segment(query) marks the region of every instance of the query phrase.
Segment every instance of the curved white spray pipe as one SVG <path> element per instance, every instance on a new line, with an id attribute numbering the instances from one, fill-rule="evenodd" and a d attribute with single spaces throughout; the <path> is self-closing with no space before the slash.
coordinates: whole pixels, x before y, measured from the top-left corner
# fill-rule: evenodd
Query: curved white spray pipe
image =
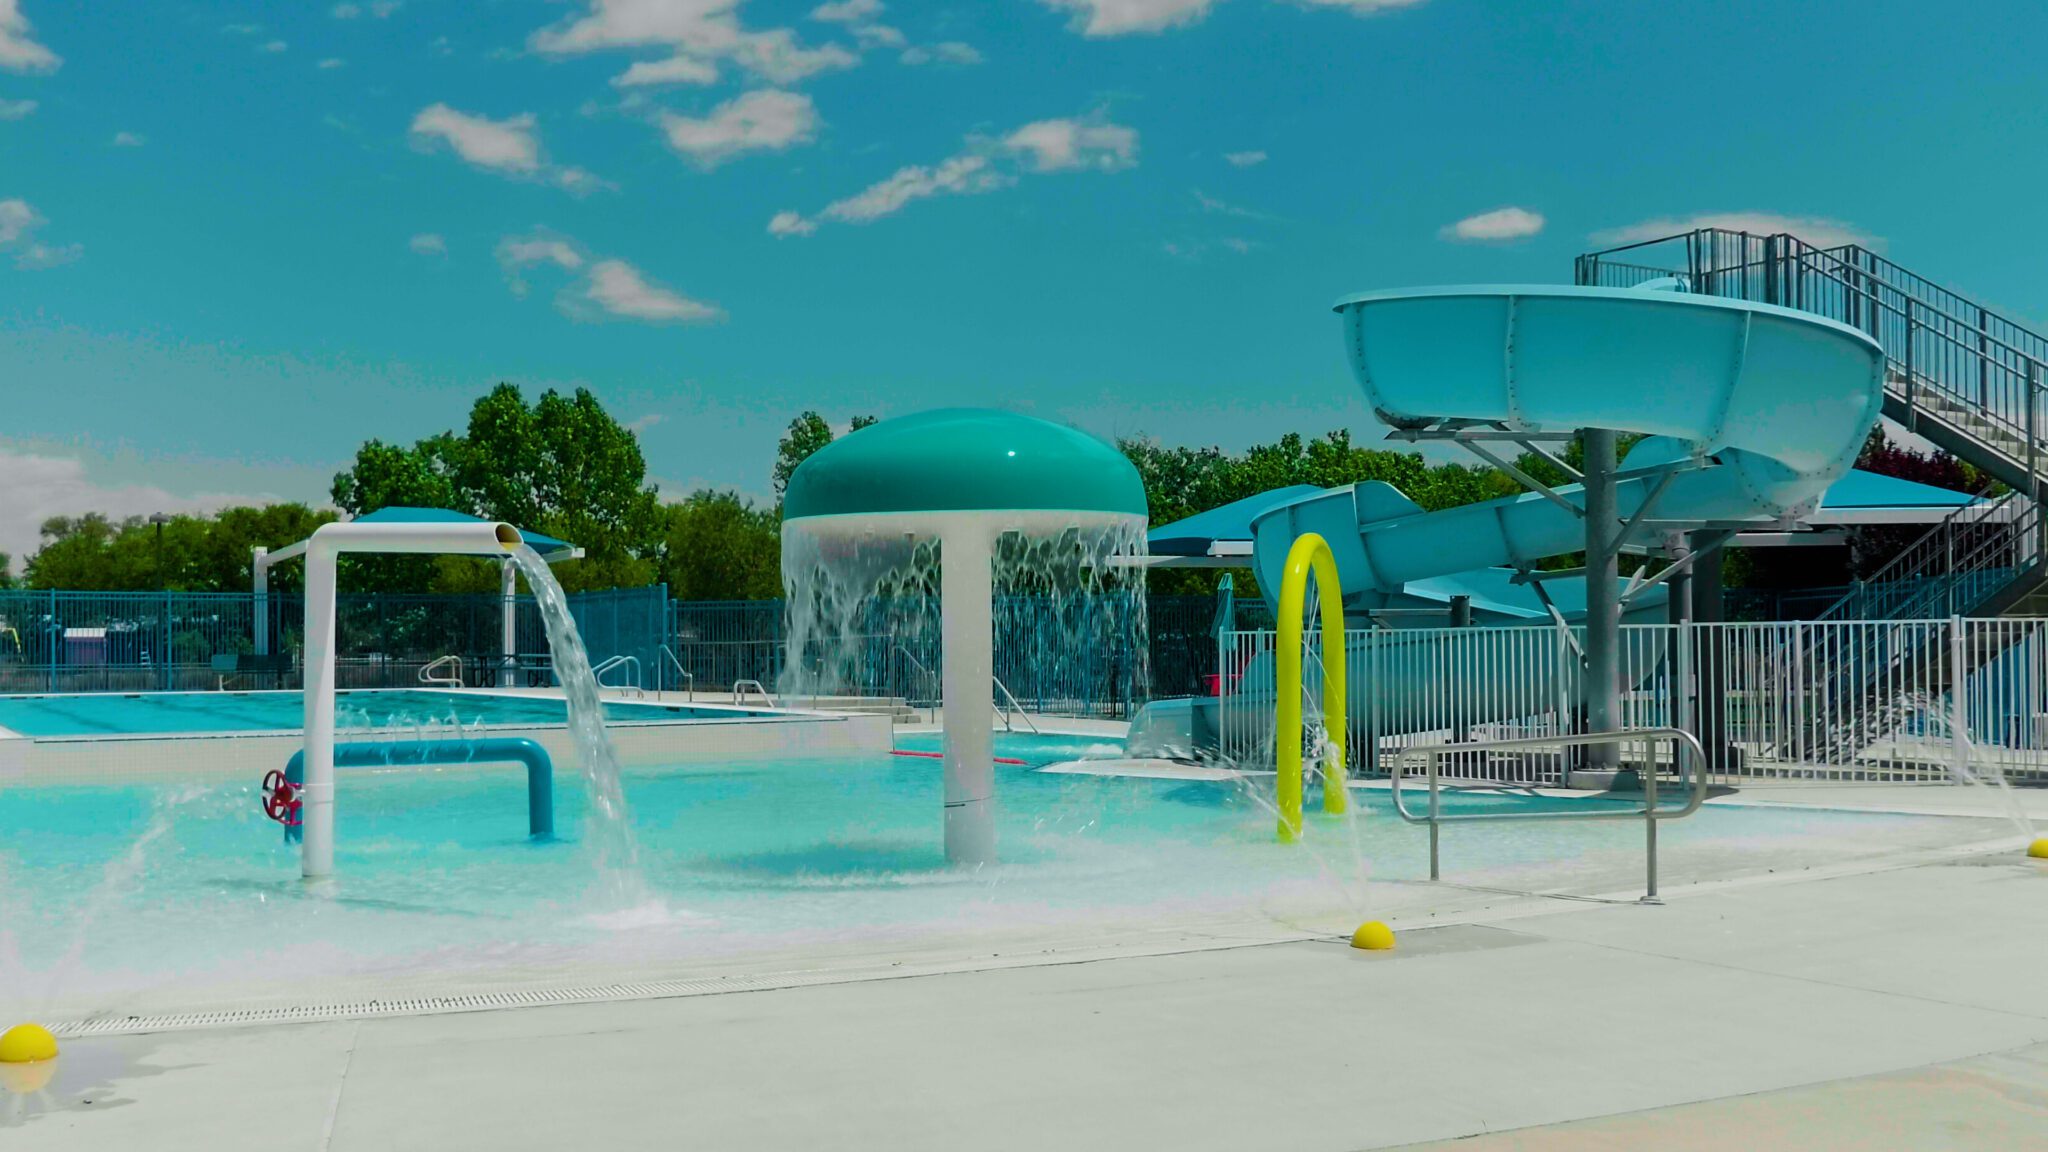
<path id="1" fill-rule="evenodd" d="M 346 523 L 325 524 L 310 538 L 306 552 L 304 655 L 304 764 L 302 873 L 307 879 L 330 876 L 334 870 L 334 781 L 336 561 L 341 553 L 454 554 L 505 556 L 522 543 L 518 530 L 505 523 Z"/>

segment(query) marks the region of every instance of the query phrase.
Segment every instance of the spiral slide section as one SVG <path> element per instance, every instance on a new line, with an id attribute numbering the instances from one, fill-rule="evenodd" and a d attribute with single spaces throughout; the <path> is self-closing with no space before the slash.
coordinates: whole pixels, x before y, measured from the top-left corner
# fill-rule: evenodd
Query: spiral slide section
<path id="1" fill-rule="evenodd" d="M 1885 357 L 1866 334 L 1819 316 L 1770 305 L 1662 290 L 1472 285 L 1357 294 L 1337 301 L 1352 369 L 1378 415 L 1395 428 L 1488 428 L 1536 434 L 1592 429 L 1644 434 L 1615 473 L 1614 514 L 1625 522 L 1656 492 L 1648 517 L 1664 527 L 1796 519 L 1847 472 L 1880 412 Z M 1426 514 L 1383 484 L 1323 491 L 1273 508 L 1254 521 L 1254 559 L 1262 588 L 1276 588 L 1292 541 L 1307 531 L 1321 535 L 1333 548 L 1345 597 L 1398 591 L 1405 583 L 1490 567 L 1520 567 L 1586 547 L 1585 519 L 1538 492 Z M 1566 503 L 1584 509 L 1585 489 L 1577 484 L 1553 490 Z"/>

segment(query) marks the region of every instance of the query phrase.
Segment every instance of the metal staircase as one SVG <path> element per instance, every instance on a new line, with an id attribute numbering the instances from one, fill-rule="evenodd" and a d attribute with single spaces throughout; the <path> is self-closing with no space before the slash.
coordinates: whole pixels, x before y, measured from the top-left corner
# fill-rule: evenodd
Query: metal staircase
<path id="1" fill-rule="evenodd" d="M 1664 277 L 1679 277 L 1692 291 L 1786 306 L 1816 313 L 1869 333 L 1886 352 L 1885 415 L 2033 498 L 2042 495 L 2048 478 L 2048 424 L 2043 418 L 2048 368 L 2048 338 L 1855 244 L 1822 249 L 1787 233 L 1764 236 L 1718 229 L 1704 229 L 1580 256 L 1575 265 L 1576 284 L 1625 287 Z"/>
<path id="2" fill-rule="evenodd" d="M 1813 640 L 1792 658 L 1805 665 L 1803 681 L 1830 704 L 1812 711 L 1834 719 L 1786 737 L 1825 762 L 1841 762 L 1911 719 L 1925 693 L 1946 693 L 1955 679 L 1998 660 L 2017 633 L 1973 630 L 1967 643 L 1954 646 L 1916 621 L 2048 613 L 2048 544 L 2040 501 L 2048 491 L 2048 367 L 2048 338 L 1856 244 L 1821 248 L 1790 234 L 1760 235 L 1720 229 L 1703 229 L 1580 256 L 1575 265 L 1576 284 L 1624 288 L 1663 278 L 1678 278 L 1693 292 L 1785 306 L 1819 314 L 1868 333 L 1885 351 L 1884 415 L 2012 488 L 1993 505 L 1961 509 L 1917 540 L 1819 616 Z"/>

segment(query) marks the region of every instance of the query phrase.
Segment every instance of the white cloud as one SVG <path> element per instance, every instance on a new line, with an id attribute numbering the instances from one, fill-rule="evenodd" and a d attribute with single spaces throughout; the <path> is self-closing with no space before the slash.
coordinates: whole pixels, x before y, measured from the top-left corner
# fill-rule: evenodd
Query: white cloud
<path id="1" fill-rule="evenodd" d="M 718 308 L 683 296 L 648 280 L 637 268 L 621 260 L 607 259 L 591 265 L 585 295 L 609 315 L 654 323 L 683 323 L 711 321 L 722 318 L 723 314 Z"/>
<path id="2" fill-rule="evenodd" d="M 31 38 L 31 24 L 20 11 L 19 0 L 0 0 L 0 70 L 22 73 L 40 73 L 55 72 L 63 61 L 46 46 Z"/>
<path id="3" fill-rule="evenodd" d="M 1345 10 L 1361 16 L 1367 16 L 1386 11 L 1418 6 L 1428 0 L 1290 0 L 1290 2 L 1307 7 L 1321 7 Z"/>
<path id="4" fill-rule="evenodd" d="M 1465 242 L 1486 242 L 1522 239 L 1539 234 L 1546 224 L 1543 214 L 1515 206 L 1509 206 L 1464 218 L 1439 230 L 1443 239 Z"/>
<path id="5" fill-rule="evenodd" d="M 1015 176 L 991 170 L 991 161 L 987 155 L 970 153 L 952 157 L 933 167 L 908 166 L 853 196 L 828 205 L 820 214 L 822 218 L 849 223 L 867 223 L 895 213 L 913 201 L 943 195 L 972 195 L 998 190 L 1015 182 Z"/>
<path id="6" fill-rule="evenodd" d="M 1268 220 L 1273 219 L 1269 214 L 1253 209 L 1230 203 L 1208 195 L 1196 188 L 1192 194 L 1199 208 L 1206 213 L 1258 220 Z"/>
<path id="7" fill-rule="evenodd" d="M 1115 171 L 1134 166 L 1139 137 L 1134 129 L 1100 120 L 1050 119 L 1027 124 L 1005 138 L 1004 143 L 1009 149 L 1028 155 L 1034 172 L 1048 172 L 1084 168 Z"/>
<path id="8" fill-rule="evenodd" d="M 862 225 L 892 215 L 912 202 L 933 197 L 984 194 L 1014 185 L 1022 175 L 1076 170 L 1117 171 L 1135 165 L 1139 140 L 1135 130 L 1095 118 L 1035 121 L 999 139 L 971 137 L 966 150 L 932 166 L 908 165 L 854 195 L 831 203 L 811 218 L 787 209 L 772 216 L 767 231 L 778 237 L 810 235 L 823 220 Z"/>
<path id="9" fill-rule="evenodd" d="M 1196 23 L 1205 17 L 1219 0 L 1039 0 L 1051 8 L 1074 11 L 1071 27 L 1088 37 L 1104 37 L 1159 32 Z M 1419 5 L 1428 0 L 1289 0 L 1294 4 L 1305 7 L 1339 9 L 1361 16 Z"/>
<path id="10" fill-rule="evenodd" d="M 818 5 L 810 14 L 812 20 L 850 24 L 860 23 L 880 14 L 885 7 L 879 0 L 839 0 Z"/>
<path id="11" fill-rule="evenodd" d="M 331 16 L 336 19 L 343 20 L 352 20 L 362 16 L 362 10 L 360 5 L 353 3 L 341 3 L 333 6 L 331 10 Z"/>
<path id="12" fill-rule="evenodd" d="M 955 41 L 945 41 L 926 46 L 913 46 L 906 49 L 899 58 L 903 64 L 915 66 L 936 63 L 958 66 L 970 66 L 982 63 L 984 58 L 981 52 L 968 43 Z"/>
<path id="13" fill-rule="evenodd" d="M 823 71 L 854 66 L 860 58 L 837 44 L 807 49 L 789 28 L 750 30 L 741 25 L 736 12 L 741 0 L 586 0 L 586 12 L 536 31 L 529 39 L 530 46 L 543 54 L 560 55 L 660 47 L 697 65 L 669 64 L 655 73 L 695 80 L 706 68 L 715 73 L 720 63 L 729 61 L 758 77 L 777 84 L 791 84 Z M 655 82 L 627 79 L 634 71 L 631 67 L 618 83 Z"/>
<path id="14" fill-rule="evenodd" d="M 14 573 L 20 576 L 26 558 L 41 546 L 40 525 L 49 518 L 99 512 L 114 520 L 157 513 L 207 513 L 232 504 L 270 503 L 271 497 L 206 493 L 180 497 L 155 486 L 128 484 L 107 485 L 92 480 L 82 460 L 36 453 L 0 450 L 0 491 L 8 495 L 0 504 L 0 550 L 11 555 Z"/>
<path id="15" fill-rule="evenodd" d="M 355 20 L 366 13 L 377 19 L 387 19 L 403 5 L 398 0 L 376 0 L 366 6 L 355 3 L 338 3 L 329 10 L 332 17 L 339 20 Z"/>
<path id="16" fill-rule="evenodd" d="M 709 85 L 717 81 L 719 73 L 715 64 L 696 57 L 677 55 L 663 60 L 635 62 L 623 73 L 613 78 L 612 84 L 619 87 L 649 86 L 671 84 Z"/>
<path id="17" fill-rule="evenodd" d="M 411 237 L 408 243 L 411 251 L 421 255 L 445 255 L 447 251 L 446 241 L 441 235 L 433 233 L 421 233 Z"/>
<path id="18" fill-rule="evenodd" d="M 1225 161 L 1234 167 L 1245 168 L 1261 164 L 1267 160 L 1268 156 L 1266 152 L 1257 150 L 1249 150 L 1227 153 L 1224 156 Z"/>
<path id="19" fill-rule="evenodd" d="M 522 273 L 531 268 L 552 268 L 575 274 L 556 296 L 557 308 L 577 320 L 624 319 L 656 324 L 713 322 L 724 319 L 724 312 L 714 305 L 692 299 L 648 279 L 637 267 L 621 259 L 589 257 L 569 239 L 545 233 L 522 237 L 506 237 L 498 247 L 498 257 L 514 294 L 524 296 L 529 288 Z"/>
<path id="20" fill-rule="evenodd" d="M 471 165 L 509 177 L 542 180 L 581 194 L 605 183 L 583 169 L 553 165 L 545 159 L 532 113 L 524 113 L 501 121 L 457 110 L 438 102 L 419 111 L 409 129 L 415 144 L 429 149 L 445 145 Z"/>
<path id="21" fill-rule="evenodd" d="M 1051 7 L 1074 10 L 1073 28 L 1090 37 L 1102 37 L 1159 31 L 1195 22 L 1205 16 L 1216 0 L 1041 0 Z"/>
<path id="22" fill-rule="evenodd" d="M 1833 247 L 1848 244 L 1872 244 L 1876 239 L 1851 224 L 1827 218 L 1792 216 L 1761 212 L 1723 212 L 1659 218 L 1594 233 L 1590 238 L 1593 243 L 1606 246 L 1625 245 L 1672 236 L 1702 228 L 1716 228 L 1762 235 L 1789 233 L 1820 247 Z"/>
<path id="23" fill-rule="evenodd" d="M 282 40 L 271 40 L 259 46 L 259 51 L 272 54 L 281 53 L 287 50 L 288 44 Z"/>
<path id="24" fill-rule="evenodd" d="M 129 148 L 140 147 L 147 142 L 144 136 L 136 133 L 127 131 L 120 131 L 115 134 L 111 141 L 112 146 Z"/>
<path id="25" fill-rule="evenodd" d="M 21 120 L 32 114 L 40 105 L 36 100 L 0 100 L 0 122 Z"/>
<path id="26" fill-rule="evenodd" d="M 316 67 L 321 70 L 332 70 L 344 67 L 346 62 L 343 58 L 329 57 L 317 62 Z"/>
<path id="27" fill-rule="evenodd" d="M 769 234 L 780 237 L 808 235 L 816 230 L 816 223 L 793 211 L 785 210 L 774 214 L 768 225 Z"/>
<path id="28" fill-rule="evenodd" d="M 713 167 L 746 152 L 783 150 L 812 141 L 820 122 L 809 95 L 774 89 L 750 91 L 716 106 L 706 117 L 694 118 L 664 111 L 659 120 L 670 147 L 705 167 Z"/>
<path id="29" fill-rule="evenodd" d="M 0 253 L 10 254 L 16 268 L 31 270 L 52 267 L 74 260 L 82 254 L 82 247 L 75 244 L 59 247 L 43 244 L 36 237 L 47 221 L 22 198 L 0 199 Z"/>
<path id="30" fill-rule="evenodd" d="M 233 23 L 222 26 L 221 31 L 225 35 L 244 36 L 255 36 L 263 31 L 262 25 L 253 23 Z"/>

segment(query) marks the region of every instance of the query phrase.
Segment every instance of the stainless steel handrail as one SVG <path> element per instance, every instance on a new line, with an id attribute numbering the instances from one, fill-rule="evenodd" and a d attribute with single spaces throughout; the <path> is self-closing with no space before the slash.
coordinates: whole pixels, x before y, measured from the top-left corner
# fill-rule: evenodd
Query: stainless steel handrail
<path id="1" fill-rule="evenodd" d="M 421 668 L 418 674 L 418 680 L 422 683 L 460 688 L 465 686 L 463 675 L 463 663 L 460 656 L 450 654 L 436 659 Z M 435 670 L 444 666 L 453 666 L 454 676 L 438 676 L 431 675 Z"/>
<path id="2" fill-rule="evenodd" d="M 927 710 L 928 721 L 935 724 L 942 693 L 937 675 L 925 666 L 903 644 L 895 644 L 892 650 L 909 663 L 926 680 L 929 691 L 926 698 L 928 702 Z"/>
<path id="3" fill-rule="evenodd" d="M 1704 751 L 1692 733 L 1669 727 L 1574 735 L 1532 737 L 1412 748 L 1395 757 L 1390 769 L 1392 797 L 1396 813 L 1406 822 L 1430 826 L 1430 879 L 1439 880 L 1439 828 L 1443 823 L 1496 821 L 1644 819 L 1646 829 L 1647 885 L 1643 903 L 1658 903 L 1657 822 L 1683 818 L 1697 812 L 1707 797 L 1708 778 Z M 1446 815 L 1441 812 L 1440 758 L 1449 755 L 1467 755 L 1509 751 L 1616 745 L 1636 742 L 1673 744 L 1674 761 L 1692 781 L 1687 803 L 1681 808 L 1660 810 L 1657 806 L 1657 764 L 1654 756 L 1646 756 L 1641 774 L 1643 807 L 1555 812 L 1505 812 Z M 1410 812 L 1401 799 L 1405 762 L 1414 756 L 1426 759 L 1430 810 L 1420 815 Z"/>
<path id="4" fill-rule="evenodd" d="M 659 646 L 660 651 L 674 668 L 678 674 L 684 678 L 687 686 L 687 700 L 694 704 L 694 675 L 682 666 L 679 659 L 669 646 L 665 644 Z"/>
<path id="5" fill-rule="evenodd" d="M 645 690 L 641 674 L 641 665 L 637 657 L 625 654 L 613 656 L 592 669 L 593 678 L 599 687 L 616 689 L 622 691 L 629 689 L 641 696 L 645 697 Z M 631 683 L 614 685 L 605 683 L 602 678 L 607 671 L 624 666 L 629 669 L 632 679 Z"/>
<path id="6" fill-rule="evenodd" d="M 757 679 L 740 679 L 733 682 L 732 687 L 732 704 L 737 706 L 743 703 L 743 689 L 750 686 L 757 693 L 766 700 L 770 707 L 779 707 L 774 697 L 766 690 L 764 685 Z"/>
<path id="7" fill-rule="evenodd" d="M 1011 717 L 1012 713 L 1023 718 L 1033 734 L 1042 735 L 1029 715 L 1022 709 L 1021 705 L 1000 678 L 992 675 L 992 681 L 1003 697 L 1009 701 L 1012 712 L 1005 712 L 998 707 L 998 711 L 1004 716 L 1005 731 L 1013 731 Z"/>

